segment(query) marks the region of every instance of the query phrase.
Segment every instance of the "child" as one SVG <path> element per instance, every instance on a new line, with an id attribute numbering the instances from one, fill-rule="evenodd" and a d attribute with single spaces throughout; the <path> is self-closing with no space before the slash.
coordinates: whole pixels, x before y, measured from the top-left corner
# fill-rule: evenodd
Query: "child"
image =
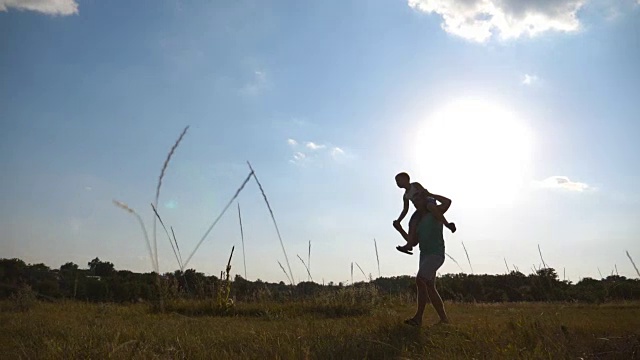
<path id="1" fill-rule="evenodd" d="M 402 228 L 400 224 L 408 212 L 409 204 L 410 200 L 416 209 L 412 215 L 409 222 L 409 239 L 406 245 L 396 247 L 397 250 L 412 255 L 411 249 L 418 243 L 416 233 L 416 228 L 425 208 L 423 201 L 426 201 L 426 209 L 434 215 L 434 217 L 453 233 L 457 230 L 454 223 L 448 222 L 442 213 L 438 210 L 435 200 L 427 190 L 422 187 L 420 183 L 416 182 L 410 183 L 410 177 L 407 173 L 403 172 L 395 176 L 396 183 L 399 188 L 404 188 L 405 192 L 403 198 L 403 209 L 398 219 L 393 222 L 394 229 Z"/>

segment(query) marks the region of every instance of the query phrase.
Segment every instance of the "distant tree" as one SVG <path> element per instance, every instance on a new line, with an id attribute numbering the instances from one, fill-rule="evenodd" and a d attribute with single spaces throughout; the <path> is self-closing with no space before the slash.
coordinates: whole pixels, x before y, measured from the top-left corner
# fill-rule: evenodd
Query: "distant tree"
<path id="1" fill-rule="evenodd" d="M 60 270 L 63 271 L 68 271 L 72 272 L 78 270 L 78 265 L 72 262 L 68 262 L 66 263 L 60 267 Z"/>
<path id="2" fill-rule="evenodd" d="M 100 261 L 100 259 L 96 257 L 95 259 L 91 260 L 88 264 L 90 270 L 93 275 L 98 276 L 109 276 L 115 273 L 114 265 L 110 262 L 106 262 Z"/>

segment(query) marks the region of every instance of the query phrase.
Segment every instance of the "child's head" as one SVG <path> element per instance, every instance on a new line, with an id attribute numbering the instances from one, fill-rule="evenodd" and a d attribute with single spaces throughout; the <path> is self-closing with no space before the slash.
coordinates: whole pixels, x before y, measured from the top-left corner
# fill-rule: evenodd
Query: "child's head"
<path id="1" fill-rule="evenodd" d="M 400 172 L 402 173 L 398 173 L 395 177 L 396 183 L 399 188 L 408 188 L 410 185 L 410 176 L 405 172 Z"/>

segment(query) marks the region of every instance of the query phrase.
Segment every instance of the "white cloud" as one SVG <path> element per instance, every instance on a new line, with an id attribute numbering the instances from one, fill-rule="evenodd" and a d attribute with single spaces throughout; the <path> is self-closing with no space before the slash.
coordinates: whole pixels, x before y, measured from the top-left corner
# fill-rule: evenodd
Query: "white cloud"
<path id="1" fill-rule="evenodd" d="M 305 142 L 304 148 L 298 147 L 299 143 L 293 139 L 288 139 L 287 143 L 296 149 L 289 161 L 295 164 L 308 164 L 321 162 L 329 160 L 333 160 L 337 161 L 350 158 L 345 150 L 339 147 L 326 144 L 319 144 L 311 141 Z"/>
<path id="2" fill-rule="evenodd" d="M 523 35 L 533 36 L 551 30 L 567 32 L 577 31 L 580 27 L 580 23 L 577 17 L 577 13 L 587 0 L 426 0 L 408 0 L 408 5 L 414 9 L 428 13 L 436 13 L 444 19 L 440 26 L 447 32 L 473 41 L 484 42 L 493 36 L 498 34 L 503 39 L 517 38 Z"/>
<path id="3" fill-rule="evenodd" d="M 532 85 L 539 82 L 539 78 L 537 75 L 525 74 L 524 73 L 522 80 L 522 84 L 527 85 Z"/>
<path id="4" fill-rule="evenodd" d="M 26 10 L 39 12 L 51 15 L 70 15 L 78 13 L 78 3 L 74 0 L 0 0 L 0 11 L 8 11 L 9 8 L 20 10 Z"/>
<path id="5" fill-rule="evenodd" d="M 297 152 L 293 154 L 293 159 L 289 160 L 292 163 L 296 164 L 300 164 L 304 163 L 307 159 L 307 155 L 301 152 Z"/>
<path id="6" fill-rule="evenodd" d="M 540 181 L 533 182 L 535 186 L 543 188 L 556 189 L 560 189 L 570 191 L 582 192 L 586 190 L 593 190 L 594 188 L 585 183 L 571 181 L 568 177 L 564 176 L 552 176 Z"/>
<path id="7" fill-rule="evenodd" d="M 255 70 L 252 75 L 252 79 L 245 85 L 240 89 L 240 92 L 245 95 L 257 95 L 265 89 L 267 85 L 267 76 L 265 72 L 260 70 Z"/>
<path id="8" fill-rule="evenodd" d="M 331 156 L 335 158 L 339 156 L 341 156 L 345 155 L 345 151 L 342 149 L 338 147 L 333 147 L 331 151 Z"/>
<path id="9" fill-rule="evenodd" d="M 306 145 L 307 148 L 311 150 L 318 150 L 326 148 L 326 145 L 318 144 L 317 144 L 313 142 L 307 142 Z"/>

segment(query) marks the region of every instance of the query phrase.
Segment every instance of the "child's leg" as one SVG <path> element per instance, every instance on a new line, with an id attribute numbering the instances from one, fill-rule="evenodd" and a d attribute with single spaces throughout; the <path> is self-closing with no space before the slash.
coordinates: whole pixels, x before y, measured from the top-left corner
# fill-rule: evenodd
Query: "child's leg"
<path id="1" fill-rule="evenodd" d="M 422 213 L 418 210 L 416 210 L 412 215 L 409 222 L 409 230 L 408 234 L 407 247 L 411 247 L 411 248 L 417 245 L 418 243 L 417 231 L 416 230 L 418 223 L 422 216 Z"/>

